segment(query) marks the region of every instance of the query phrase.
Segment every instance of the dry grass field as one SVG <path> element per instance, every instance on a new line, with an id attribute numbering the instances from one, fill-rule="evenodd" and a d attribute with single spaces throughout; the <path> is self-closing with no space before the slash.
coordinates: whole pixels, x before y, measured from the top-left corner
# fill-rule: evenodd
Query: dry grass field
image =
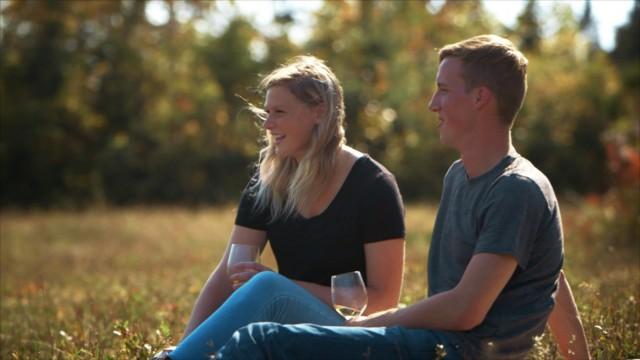
<path id="1" fill-rule="evenodd" d="M 0 224 L 0 268 L 1 276 L 0 335 L 0 359 L 144 359 L 165 345 L 173 343 L 179 338 L 198 291 L 223 251 L 234 217 L 234 208 L 228 207 L 195 209 L 165 208 L 93 209 L 82 211 L 3 211 Z M 579 201 L 562 203 L 566 242 L 566 271 L 581 310 L 594 359 L 624 359 L 640 357 L 639 323 L 640 277 L 640 252 L 638 241 L 618 241 L 612 228 L 617 217 L 605 207 Z M 407 207 L 407 258 L 402 303 L 409 303 L 423 297 L 426 285 L 426 255 L 436 207 L 416 204 Z M 555 348 L 546 333 L 531 356 L 537 359 L 558 358 Z M 267 254 L 262 261 L 274 265 L 273 257 Z"/>

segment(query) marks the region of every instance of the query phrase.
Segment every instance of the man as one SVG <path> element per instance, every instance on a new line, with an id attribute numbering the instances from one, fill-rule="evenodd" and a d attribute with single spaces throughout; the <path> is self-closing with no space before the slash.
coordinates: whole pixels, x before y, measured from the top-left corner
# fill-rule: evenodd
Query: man
<path id="1" fill-rule="evenodd" d="M 563 240 L 559 207 L 551 185 L 545 176 L 515 150 L 511 142 L 510 130 L 525 97 L 527 60 L 508 40 L 492 35 L 482 35 L 449 45 L 440 50 L 440 63 L 436 81 L 437 89 L 429 105 L 430 110 L 438 115 L 441 142 L 459 151 L 461 158 L 452 165 L 445 176 L 443 193 L 435 224 L 429 255 L 429 296 L 411 306 L 372 315 L 361 320 L 348 323 L 349 327 L 326 327 L 311 325 L 283 325 L 271 323 L 257 323 L 238 330 L 217 356 L 222 359 L 357 359 L 492 358 L 523 358 L 533 346 L 535 337 L 541 335 L 548 320 L 563 355 L 570 358 L 589 358 L 588 349 L 573 297 L 561 271 L 563 260 Z"/>

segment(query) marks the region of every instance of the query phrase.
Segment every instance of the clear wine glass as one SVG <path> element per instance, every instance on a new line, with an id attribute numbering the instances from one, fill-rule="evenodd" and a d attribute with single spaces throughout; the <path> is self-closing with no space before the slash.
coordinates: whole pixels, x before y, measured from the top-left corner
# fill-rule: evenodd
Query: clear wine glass
<path id="1" fill-rule="evenodd" d="M 359 270 L 331 276 L 331 286 L 332 302 L 335 310 L 348 320 L 359 317 L 363 313 L 366 308 L 368 299 L 365 285 Z"/>
<path id="2" fill-rule="evenodd" d="M 232 266 L 238 263 L 245 262 L 259 262 L 260 249 L 259 246 L 254 245 L 233 243 L 231 246 L 227 262 L 227 274 L 231 275 L 231 270 Z"/>

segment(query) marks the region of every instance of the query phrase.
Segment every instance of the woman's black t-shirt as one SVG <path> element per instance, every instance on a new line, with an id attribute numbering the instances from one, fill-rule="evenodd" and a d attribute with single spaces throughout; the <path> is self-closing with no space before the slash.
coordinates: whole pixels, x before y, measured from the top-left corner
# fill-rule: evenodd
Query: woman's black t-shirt
<path id="1" fill-rule="evenodd" d="M 280 219 L 270 223 L 269 209 L 259 212 L 254 211 L 256 177 L 252 178 L 242 194 L 235 221 L 236 225 L 266 231 L 277 262 L 279 273 L 291 279 L 315 283 L 330 286 L 331 275 L 357 270 L 361 272 L 366 282 L 366 273 L 364 244 L 397 238 L 404 238 L 404 211 L 402 199 L 393 175 L 380 164 L 365 154 L 357 159 L 339 191 L 325 211 L 318 215 L 307 219 L 299 215 L 290 217 L 284 221 Z"/>

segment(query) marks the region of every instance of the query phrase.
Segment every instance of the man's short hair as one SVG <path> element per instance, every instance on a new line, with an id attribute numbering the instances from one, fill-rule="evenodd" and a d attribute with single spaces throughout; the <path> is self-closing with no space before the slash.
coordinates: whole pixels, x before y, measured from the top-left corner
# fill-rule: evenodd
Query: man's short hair
<path id="1" fill-rule="evenodd" d="M 465 88 L 467 92 L 479 86 L 485 86 L 493 92 L 497 100 L 498 114 L 507 125 L 511 127 L 517 114 L 522 106 L 527 87 L 527 68 L 528 60 L 514 45 L 511 41 L 496 35 L 480 35 L 443 47 L 439 52 L 439 61 L 441 62 L 448 57 L 459 58 L 462 62 L 462 77 L 465 82 Z"/>

